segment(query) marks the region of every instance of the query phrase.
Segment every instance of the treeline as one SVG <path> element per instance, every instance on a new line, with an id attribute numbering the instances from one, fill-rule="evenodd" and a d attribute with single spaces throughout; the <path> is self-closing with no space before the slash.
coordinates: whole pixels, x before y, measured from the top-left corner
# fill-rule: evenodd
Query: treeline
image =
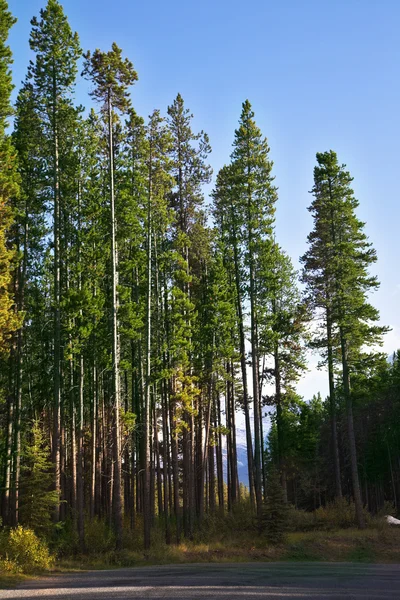
<path id="1" fill-rule="evenodd" d="M 113 527 L 120 548 L 123 528 L 143 523 L 145 548 L 151 545 L 151 528 L 156 518 L 163 524 L 167 543 L 191 537 L 207 512 L 233 510 L 237 503 L 245 501 L 261 523 L 271 463 L 277 467 L 285 501 L 308 510 L 343 496 L 354 498 L 359 527 L 364 525 L 363 504 L 376 512 L 386 499 L 395 503 L 400 493 L 399 354 L 390 362 L 375 350 L 387 328 L 378 326 L 378 312 L 367 300 L 379 283 L 368 271 L 376 256 L 355 213 L 358 205 L 351 188 L 351 176 L 332 151 L 317 154 L 311 210 L 314 224 L 302 262 L 303 292 L 290 259 L 275 240 L 274 215 L 278 195 L 268 143 L 256 124 L 250 102 L 244 101 L 229 163 L 217 174 L 210 202 L 205 203 L 203 187 L 211 181 L 209 136 L 192 130 L 192 116 L 179 93 L 164 115 L 157 109 L 145 121 L 133 108 L 129 91 L 139 76 L 115 43 L 109 51 L 82 52 L 77 34 L 72 31 L 59 1 L 51 0 L 32 23 L 30 42 L 33 57 L 15 105 L 13 133 L 6 135 L 12 89 L 7 35 L 13 22 L 5 0 L 0 0 L 0 159 L 0 337 L 2 525 L 28 524 L 44 534 L 65 520 L 75 525 L 83 551 L 87 519 L 106 519 Z M 306 369 L 306 348 L 317 348 L 329 375 L 329 398 L 304 402 L 296 393 L 296 384 Z M 249 478 L 245 491 L 238 478 L 237 418 L 244 414 Z M 93 108 L 88 112 L 73 102 L 80 65 L 90 85 Z M 274 425 L 267 437 L 263 416 L 268 409 Z"/>

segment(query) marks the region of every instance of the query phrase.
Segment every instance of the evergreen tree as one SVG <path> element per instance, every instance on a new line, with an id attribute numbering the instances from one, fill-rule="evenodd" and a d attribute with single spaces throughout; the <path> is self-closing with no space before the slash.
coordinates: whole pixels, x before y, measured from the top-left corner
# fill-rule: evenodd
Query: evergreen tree
<path id="1" fill-rule="evenodd" d="M 44 133 L 42 152 L 46 170 L 46 201 L 53 206 L 52 216 L 53 224 L 53 300 L 54 322 L 54 361 L 53 374 L 54 396 L 53 455 L 55 474 L 55 490 L 61 494 L 61 443 L 62 349 L 62 328 L 61 299 L 62 283 L 61 254 L 65 211 L 68 211 L 68 182 L 63 181 L 63 175 L 73 142 L 67 131 L 73 131 L 76 114 L 72 104 L 72 98 L 77 72 L 77 61 L 81 52 L 77 33 L 72 32 L 59 0 L 48 0 L 46 8 L 41 10 L 39 20 L 35 17 L 31 20 L 32 28 L 30 39 L 30 47 L 35 53 L 35 60 L 29 67 L 28 77 L 33 86 L 36 104 Z M 56 520 L 61 515 L 57 507 Z"/>
<path id="2" fill-rule="evenodd" d="M 18 193 L 18 181 L 15 152 L 12 146 L 10 137 L 6 135 L 6 129 L 8 125 L 8 119 L 12 113 L 10 102 L 10 96 L 13 88 L 10 67 L 12 63 L 11 51 L 7 43 L 9 31 L 15 21 L 8 9 L 8 5 L 5 0 L 1 0 L 0 7 L 1 24 L 0 29 L 0 352 L 3 356 L 9 352 L 9 343 L 12 333 L 18 328 L 19 318 L 14 309 L 14 302 L 11 291 L 12 267 L 13 252 L 8 246 L 7 240 L 12 221 L 12 215 L 10 199 Z"/>
<path id="3" fill-rule="evenodd" d="M 130 108 L 128 89 L 137 79 L 137 74 L 131 62 L 127 59 L 122 59 L 122 51 L 114 42 L 111 50 L 106 53 L 96 49 L 92 56 L 89 51 L 85 56 L 84 74 L 96 84 L 91 94 L 102 106 L 107 122 L 109 171 L 110 222 L 111 240 L 111 292 L 112 338 L 112 377 L 114 416 L 114 517 L 117 543 L 117 547 L 121 548 L 122 538 L 122 516 L 123 512 L 121 492 L 121 447 L 120 414 L 121 399 L 120 394 L 120 355 L 118 325 L 118 299 L 117 295 L 118 279 L 118 251 L 116 243 L 115 183 L 114 156 L 114 144 L 115 110 L 124 113 Z"/>
<path id="4" fill-rule="evenodd" d="M 260 354 L 258 334 L 259 314 L 260 307 L 259 300 L 260 283 L 258 275 L 258 265 L 262 264 L 264 270 L 268 268 L 267 264 L 271 264 L 273 241 L 273 225 L 277 192 L 273 183 L 272 168 L 273 164 L 269 157 L 269 147 L 255 123 L 252 109 L 249 101 L 244 101 L 238 129 L 235 131 L 234 148 L 232 155 L 232 169 L 234 181 L 234 194 L 237 195 L 236 205 L 242 214 L 243 230 L 242 237 L 244 265 L 246 270 L 246 291 L 250 306 L 250 334 L 253 392 L 254 432 L 254 472 L 255 492 L 258 518 L 261 518 L 262 504 L 262 444 L 261 433 L 262 417 L 260 413 L 260 383 L 259 362 Z"/>
<path id="5" fill-rule="evenodd" d="M 52 479 L 52 463 L 50 459 L 50 451 L 42 430 L 42 424 L 36 421 L 32 424 L 29 436 L 30 440 L 25 447 L 23 455 L 23 465 L 21 481 L 21 495 L 20 518 L 21 524 L 32 528 L 36 532 L 43 535 L 49 535 L 54 525 L 51 518 L 55 508 L 59 503 L 59 497 L 56 491 L 51 491 Z"/>
<path id="6" fill-rule="evenodd" d="M 276 408 L 277 441 L 278 461 L 285 504 L 287 500 L 287 492 L 285 450 L 285 406 L 288 406 L 295 396 L 295 385 L 306 368 L 305 353 L 305 343 L 307 335 L 307 317 L 306 308 L 301 298 L 297 285 L 297 274 L 293 267 L 290 258 L 275 244 L 273 249 L 272 270 L 271 265 L 267 265 L 267 270 L 260 275 L 264 277 L 260 295 L 259 327 L 260 343 L 260 351 L 267 360 L 263 360 L 264 368 L 261 373 L 261 383 L 274 379 L 274 393 L 272 397 L 264 396 L 265 401 L 269 404 L 274 404 Z M 271 368 L 268 359 L 273 359 Z"/>
<path id="7" fill-rule="evenodd" d="M 10 248 L 9 241 L 13 216 L 11 205 L 11 199 L 17 195 L 19 191 L 15 152 L 10 138 L 6 133 L 9 117 L 12 113 L 10 102 L 12 83 L 10 68 L 12 57 L 10 49 L 7 45 L 9 31 L 15 21 L 8 9 L 7 1 L 3 0 L 0 3 L 0 360 L 4 360 L 9 354 L 11 347 L 11 338 L 21 323 L 21 316 L 18 312 L 12 288 L 14 263 L 14 249 Z M 2 514 L 5 524 L 9 520 L 11 473 L 11 460 L 12 456 L 15 412 L 17 411 L 11 389 L 12 375 L 10 371 L 8 379 L 7 412 L 7 431 L 5 439 L 5 456 L 3 478 L 2 507 Z"/>
<path id="8" fill-rule="evenodd" d="M 17 99 L 13 136 L 13 142 L 18 153 L 18 171 L 20 178 L 20 194 L 13 199 L 14 224 L 10 231 L 12 242 L 17 251 L 18 259 L 15 272 L 15 298 L 18 311 L 23 317 L 20 328 L 17 333 L 10 366 L 14 382 L 12 395 L 15 409 L 13 419 L 13 448 L 12 503 L 10 510 L 11 523 L 18 524 L 20 464 L 21 460 L 21 431 L 23 420 L 26 379 L 25 375 L 26 361 L 25 345 L 27 323 L 31 322 L 33 317 L 29 282 L 37 276 L 40 263 L 43 259 L 44 236 L 46 231 L 45 210 L 41 193 L 41 176 L 43 172 L 39 152 L 41 138 L 40 121 L 37 114 L 32 86 L 28 83 L 22 87 Z"/>
<path id="9" fill-rule="evenodd" d="M 211 150 L 208 137 L 204 132 L 193 133 L 191 123 L 193 116 L 185 107 L 183 99 L 179 93 L 172 105 L 168 107 L 168 121 L 171 137 L 171 169 L 175 185 L 170 196 L 170 204 L 175 214 L 175 224 L 173 236 L 176 264 L 174 269 L 171 296 L 171 330 L 174 348 L 171 354 L 171 366 L 175 372 L 173 377 L 174 399 L 174 411 L 179 411 L 180 417 L 177 421 L 183 440 L 183 521 L 185 536 L 191 538 L 193 531 L 193 520 L 195 512 L 195 420 L 199 401 L 196 377 L 193 371 L 193 337 L 197 312 L 195 303 L 191 293 L 193 278 L 193 235 L 201 215 L 200 209 L 204 199 L 201 185 L 209 182 L 212 170 L 206 161 Z"/>
<path id="10" fill-rule="evenodd" d="M 268 490 L 266 502 L 263 508 L 261 524 L 266 537 L 269 542 L 274 545 L 281 544 L 284 540 L 285 532 L 287 525 L 287 509 L 284 500 L 284 492 L 281 485 L 279 471 L 272 465 L 269 470 L 268 479 Z"/>
<path id="11" fill-rule="evenodd" d="M 249 407 L 250 403 L 247 379 L 247 356 L 245 344 L 245 334 L 246 330 L 244 301 L 245 297 L 245 273 L 243 257 L 242 231 L 243 227 L 243 212 L 238 203 L 238 197 L 235 190 L 232 166 L 224 166 L 217 175 L 216 186 L 213 193 L 214 205 L 214 216 L 221 244 L 225 269 L 234 273 L 234 298 L 237 315 L 237 326 L 239 337 L 239 348 L 242 383 L 242 405 L 245 417 L 247 462 L 249 486 L 251 505 L 255 505 L 254 490 L 253 449 Z"/>
<path id="12" fill-rule="evenodd" d="M 336 152 L 317 153 L 317 165 L 314 170 L 314 186 L 312 192 L 314 196 L 310 209 L 314 219 L 314 229 L 309 236 L 309 249 L 302 259 L 304 263 L 304 279 L 316 306 L 324 306 L 328 334 L 326 345 L 335 344 L 341 366 L 341 383 L 346 405 L 349 451 L 350 455 L 354 498 L 359 528 L 364 526 L 354 427 L 351 382 L 352 373 L 358 368 L 365 346 L 379 344 L 383 333 L 388 329 L 375 324 L 379 319 L 379 312 L 368 302 L 367 295 L 379 286 L 376 276 L 370 276 L 368 269 L 376 260 L 376 254 L 364 232 L 364 224 L 355 216 L 358 203 L 350 186 L 353 179 L 343 165 L 339 165 Z"/>

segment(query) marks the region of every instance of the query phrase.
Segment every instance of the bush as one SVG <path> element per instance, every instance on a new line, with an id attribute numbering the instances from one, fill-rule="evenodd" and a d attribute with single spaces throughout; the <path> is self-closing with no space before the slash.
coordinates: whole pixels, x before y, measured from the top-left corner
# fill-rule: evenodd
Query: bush
<path id="1" fill-rule="evenodd" d="M 72 519 L 67 519 L 66 521 L 58 523 L 58 527 L 55 531 L 56 535 L 53 535 L 51 542 L 51 548 L 58 557 L 65 556 L 70 556 L 78 553 L 79 547 L 79 539 L 76 526 Z"/>
<path id="2" fill-rule="evenodd" d="M 55 527 L 52 518 L 55 509 L 58 505 L 60 500 L 57 492 L 51 489 L 53 481 L 53 468 L 50 459 L 50 450 L 39 421 L 34 421 L 31 431 L 31 443 L 26 445 L 23 455 L 24 459 L 21 470 L 19 519 L 22 525 L 32 529 L 42 536 L 50 537 Z"/>
<path id="3" fill-rule="evenodd" d="M 296 509 L 293 505 L 289 505 L 287 509 L 288 529 L 293 532 L 300 532 L 311 531 L 316 528 L 316 521 L 314 513 L 312 512 L 300 509 Z"/>
<path id="4" fill-rule="evenodd" d="M 89 554 L 93 553 L 96 554 L 109 552 L 115 548 L 115 536 L 112 530 L 106 521 L 98 518 L 91 519 L 93 520 L 88 520 L 85 524 L 85 546 Z"/>
<path id="5" fill-rule="evenodd" d="M 20 566 L 15 562 L 7 558 L 3 559 L 0 559 L 0 573 L 2 574 L 13 575 L 17 575 L 22 573 L 22 570 Z"/>
<path id="6" fill-rule="evenodd" d="M 45 542 L 39 539 L 36 535 L 33 530 L 19 526 L 10 531 L 7 537 L 3 536 L 1 547 L 2 561 L 2 566 L 10 569 L 15 568 L 19 571 L 27 574 L 50 569 L 54 563 L 54 559 L 51 555 Z"/>
<path id="7" fill-rule="evenodd" d="M 324 507 L 318 508 L 315 512 L 315 528 L 324 530 L 343 529 L 357 526 L 355 507 L 354 502 L 351 502 L 344 498 L 329 503 Z M 364 514 L 365 521 L 368 525 L 371 520 L 370 514 L 365 509 Z"/>
<path id="8" fill-rule="evenodd" d="M 396 509 L 394 505 L 391 502 L 385 501 L 381 509 L 377 512 L 377 517 L 380 518 L 387 516 L 387 515 L 394 516 L 396 515 Z"/>
<path id="9" fill-rule="evenodd" d="M 324 506 L 319 507 L 316 511 L 312 512 L 296 509 L 292 505 L 288 510 L 288 518 L 290 525 L 290 531 L 294 532 L 313 531 L 317 530 L 328 531 L 357 527 L 357 524 L 354 503 L 344 498 L 332 502 Z M 364 518 L 367 526 L 376 525 L 376 521 L 374 521 L 370 513 L 364 508 Z"/>
<path id="10" fill-rule="evenodd" d="M 231 539 L 233 536 L 240 540 L 241 534 L 250 532 L 254 534 L 257 528 L 257 523 L 255 513 L 251 507 L 249 498 L 233 506 L 232 511 L 226 511 L 222 514 L 217 510 L 213 513 L 205 513 L 201 525 L 194 533 L 194 541 L 197 543 L 207 543 L 213 540 L 218 540 L 227 538 Z"/>
<path id="11" fill-rule="evenodd" d="M 275 545 L 280 544 L 284 541 L 285 534 L 287 526 L 287 507 L 284 503 L 284 499 L 283 490 L 280 481 L 279 473 L 275 468 L 271 468 L 268 480 L 267 499 L 263 510 L 262 521 L 262 528 L 265 533 L 268 542 Z"/>

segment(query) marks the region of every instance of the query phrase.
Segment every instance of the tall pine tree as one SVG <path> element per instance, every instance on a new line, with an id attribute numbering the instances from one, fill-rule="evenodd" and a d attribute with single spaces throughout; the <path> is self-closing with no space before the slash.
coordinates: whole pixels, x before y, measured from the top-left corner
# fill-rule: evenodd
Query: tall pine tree
<path id="1" fill-rule="evenodd" d="M 317 154 L 317 165 L 314 170 L 314 186 L 312 191 L 314 198 L 310 208 L 314 221 L 314 229 L 309 236 L 309 249 L 303 258 L 304 268 L 303 278 L 314 301 L 314 306 L 322 306 L 325 311 L 324 317 L 327 328 L 326 345 L 332 344 L 341 366 L 341 385 L 346 407 L 348 440 L 354 498 L 358 525 L 363 528 L 364 522 L 358 468 L 356 442 L 354 428 L 351 384 L 352 372 L 356 372 L 362 360 L 365 347 L 381 343 L 383 333 L 388 329 L 375 324 L 379 319 L 379 312 L 368 302 L 368 295 L 379 286 L 377 278 L 369 273 L 369 267 L 377 260 L 376 253 L 364 232 L 364 223 L 357 218 L 356 211 L 359 204 L 351 187 L 352 177 L 343 164 L 339 164 L 336 153 L 332 151 Z"/>

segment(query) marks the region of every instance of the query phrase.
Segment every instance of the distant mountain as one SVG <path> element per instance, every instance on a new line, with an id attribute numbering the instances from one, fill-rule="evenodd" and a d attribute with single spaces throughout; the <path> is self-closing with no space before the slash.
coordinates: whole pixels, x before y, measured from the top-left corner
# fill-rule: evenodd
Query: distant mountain
<path id="1" fill-rule="evenodd" d="M 238 472 L 239 482 L 244 484 L 248 487 L 248 479 L 247 456 L 247 452 L 246 437 L 245 430 L 237 427 L 236 432 L 237 455 L 238 465 Z M 225 481 L 227 480 L 226 465 L 227 465 L 226 446 L 224 442 L 223 454 L 224 462 L 223 469 L 224 467 L 224 477 Z"/>

